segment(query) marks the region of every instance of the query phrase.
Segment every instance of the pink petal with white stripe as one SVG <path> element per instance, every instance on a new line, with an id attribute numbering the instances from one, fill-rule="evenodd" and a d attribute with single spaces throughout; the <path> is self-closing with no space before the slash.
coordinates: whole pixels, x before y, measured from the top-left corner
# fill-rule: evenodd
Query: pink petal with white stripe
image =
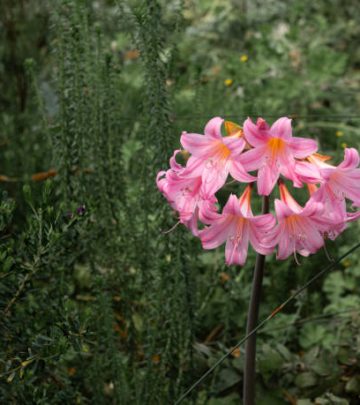
<path id="1" fill-rule="evenodd" d="M 230 196 L 221 214 L 211 222 L 211 225 L 203 230 L 199 233 L 204 249 L 210 249 L 219 246 L 226 240 L 225 256 L 227 264 L 236 264 L 243 265 L 246 259 L 249 241 L 256 251 L 263 254 L 268 254 L 272 251 L 274 246 L 269 243 L 266 237 L 275 225 L 275 218 L 270 214 L 254 217 L 251 209 L 250 202 L 251 186 L 247 186 L 244 191 L 243 195 L 238 199 L 234 194 Z M 266 243 L 261 242 L 266 239 Z"/>
<path id="2" fill-rule="evenodd" d="M 189 151 L 193 156 L 198 157 L 204 157 L 212 154 L 214 149 L 215 143 L 219 140 L 214 141 L 214 139 L 209 136 L 199 134 L 183 132 L 180 139 L 181 143 L 185 150 Z"/>
<path id="3" fill-rule="evenodd" d="M 271 125 L 270 132 L 271 136 L 275 138 L 279 138 L 285 141 L 287 141 L 291 139 L 292 138 L 292 134 L 291 119 L 290 119 L 286 117 L 281 117 Z"/>
<path id="4" fill-rule="evenodd" d="M 263 163 L 264 157 L 266 156 L 267 148 L 266 146 L 260 146 L 245 152 L 239 157 L 239 161 L 242 165 L 246 171 L 251 171 L 259 169 L 259 168 Z"/>
<path id="5" fill-rule="evenodd" d="M 243 127 L 244 133 L 245 138 L 250 145 L 254 147 L 258 147 L 264 145 L 269 139 L 269 127 L 263 119 L 259 118 L 256 125 L 249 117 L 244 123 Z"/>
<path id="6" fill-rule="evenodd" d="M 272 191 L 276 183 L 279 178 L 280 172 L 279 167 L 274 163 L 271 165 L 266 164 L 259 168 L 258 173 L 257 187 L 259 195 L 269 195 Z"/>
<path id="7" fill-rule="evenodd" d="M 282 182 L 279 187 L 281 200 L 275 200 L 275 209 L 278 220 L 278 227 L 274 230 L 272 235 L 278 246 L 277 258 L 282 260 L 297 252 L 304 256 L 314 253 L 324 245 L 323 233 L 327 226 L 331 225 L 331 221 L 328 217 L 324 216 L 324 204 L 311 198 L 303 208 L 295 201 L 288 191 L 285 185 Z"/>
<path id="8" fill-rule="evenodd" d="M 204 130 L 204 134 L 216 139 L 221 139 L 222 137 L 221 131 L 221 127 L 224 121 L 222 118 L 218 117 L 214 117 L 207 123 Z"/>
<path id="9" fill-rule="evenodd" d="M 318 148 L 318 144 L 315 140 L 298 137 L 295 137 L 290 140 L 289 145 L 289 146 L 294 157 L 298 159 L 303 159 L 311 155 L 316 152 Z"/>

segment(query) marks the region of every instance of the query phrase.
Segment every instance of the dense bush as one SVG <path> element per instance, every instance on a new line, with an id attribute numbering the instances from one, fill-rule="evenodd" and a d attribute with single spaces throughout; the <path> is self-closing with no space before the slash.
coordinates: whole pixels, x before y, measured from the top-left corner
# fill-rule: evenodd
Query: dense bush
<path id="1" fill-rule="evenodd" d="M 283 115 L 292 115 L 298 135 L 317 137 L 323 149 L 338 162 L 346 144 L 359 148 L 359 12 L 356 0 L 288 1 L 155 1 L 24 0 L 19 2 L 5 0 L 1 12 L 0 73 L 0 170 L 1 192 L 0 215 L 0 290 L 1 330 L 0 403 L 38 404 L 61 403 L 167 404 L 171 403 L 244 334 L 254 254 L 244 268 L 225 267 L 222 251 L 202 252 L 200 244 L 180 226 L 165 234 L 177 220 L 155 187 L 155 175 L 167 162 L 182 130 L 201 132 L 206 121 L 216 114 L 241 123 L 248 115 L 272 120 Z M 355 254 L 305 293 L 291 307 L 273 319 L 258 337 L 258 404 L 269 404 L 355 404 L 359 402 L 360 378 L 359 256 Z M 276 262 L 273 256 L 268 259 L 260 317 L 268 314 L 299 285 L 316 273 L 327 260 L 324 251 L 297 264 L 291 260 Z M 230 404 L 239 402 L 242 378 L 243 352 L 236 352 L 188 399 L 188 403 Z M 356 241 L 359 227 L 355 222 L 328 250 L 335 256 L 344 252 Z"/>

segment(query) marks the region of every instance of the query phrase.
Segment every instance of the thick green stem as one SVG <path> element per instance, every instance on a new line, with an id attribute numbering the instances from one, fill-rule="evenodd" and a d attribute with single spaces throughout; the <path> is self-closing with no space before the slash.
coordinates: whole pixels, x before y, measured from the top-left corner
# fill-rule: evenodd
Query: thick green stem
<path id="1" fill-rule="evenodd" d="M 252 334 L 246 342 L 245 353 L 244 384 L 243 385 L 243 405 L 255 405 L 255 386 L 256 360 L 255 362 L 256 354 L 256 333 Z M 256 259 L 251 295 L 248 313 L 247 328 L 247 334 L 251 332 L 256 327 L 258 319 L 259 308 L 261 292 L 265 260 L 265 256 L 258 253 Z M 269 211 L 269 197 L 264 195 L 262 205 L 262 213 L 266 215 Z"/>

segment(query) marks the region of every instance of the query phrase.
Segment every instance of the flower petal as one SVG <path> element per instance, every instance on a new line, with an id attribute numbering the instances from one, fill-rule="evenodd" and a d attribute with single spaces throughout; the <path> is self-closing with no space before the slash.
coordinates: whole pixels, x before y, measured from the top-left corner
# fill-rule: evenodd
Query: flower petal
<path id="1" fill-rule="evenodd" d="M 250 234 L 250 242 L 255 251 L 263 255 L 268 255 L 272 253 L 276 244 L 273 239 L 268 238 L 264 238 L 260 231 L 255 229 L 251 229 Z"/>
<path id="2" fill-rule="evenodd" d="M 207 227 L 199 232 L 199 235 L 204 249 L 213 249 L 223 244 L 228 237 L 234 229 L 234 220 L 229 216 L 227 216 Z"/>
<path id="3" fill-rule="evenodd" d="M 335 195 L 339 199 L 346 197 L 347 198 L 352 201 L 354 206 L 360 206 L 360 169 L 336 169 L 330 174 L 329 178 L 327 173 L 324 175 L 328 177 L 328 182 L 326 185 Z M 323 169 L 322 171 L 323 175 L 328 169 Z"/>
<path id="4" fill-rule="evenodd" d="M 223 209 L 223 214 L 224 214 L 243 217 L 242 216 L 242 212 L 241 211 L 240 204 L 239 200 L 237 196 L 233 194 L 230 194 L 228 200 Z"/>
<path id="5" fill-rule="evenodd" d="M 317 151 L 318 147 L 317 141 L 310 139 L 298 137 L 293 137 L 289 142 L 289 146 L 295 158 L 302 159 L 303 159 L 309 156 Z"/>
<path id="6" fill-rule="evenodd" d="M 346 222 L 352 222 L 360 218 L 360 211 L 356 212 L 348 212 L 346 218 Z"/>
<path id="7" fill-rule="evenodd" d="M 192 177 L 190 178 L 197 177 L 201 177 L 204 167 L 206 161 L 204 159 L 193 156 L 190 156 L 183 171 L 180 173 L 181 177 Z"/>
<path id="8" fill-rule="evenodd" d="M 303 236 L 297 240 L 296 249 L 300 254 L 300 250 L 304 249 L 308 252 L 312 253 L 316 253 L 324 244 L 324 240 L 320 233 L 317 229 L 314 223 L 308 218 L 299 217 L 297 221 L 297 228 L 298 234 Z"/>
<path id="9" fill-rule="evenodd" d="M 234 157 L 241 154 L 246 144 L 245 139 L 241 137 L 239 138 L 236 134 L 235 136 L 231 136 L 223 137 L 222 140 L 223 144 L 231 151 L 231 156 Z"/>
<path id="10" fill-rule="evenodd" d="M 302 208 L 291 195 L 288 190 L 284 183 L 280 183 L 279 188 L 281 201 L 283 201 L 290 210 L 294 213 L 300 213 L 302 210 Z"/>
<path id="11" fill-rule="evenodd" d="M 267 164 L 262 166 L 258 171 L 258 176 L 257 187 L 259 195 L 269 195 L 272 191 L 279 177 L 280 172 L 278 167 L 275 163 L 273 164 Z"/>
<path id="12" fill-rule="evenodd" d="M 214 117 L 207 123 L 204 130 L 204 134 L 215 139 L 219 139 L 222 138 L 221 129 L 221 127 L 224 121 L 225 120 L 219 117 Z"/>
<path id="13" fill-rule="evenodd" d="M 218 213 L 217 208 L 215 204 L 217 200 L 215 198 L 211 200 L 203 200 L 198 203 L 199 209 L 199 217 L 201 221 L 205 224 L 211 224 L 218 220 L 222 217 L 222 215 Z"/>
<path id="14" fill-rule="evenodd" d="M 245 120 L 243 128 L 245 138 L 251 146 L 256 147 L 264 145 L 269 139 L 268 130 L 266 126 L 264 125 L 258 125 L 254 124 L 252 120 L 249 118 Z"/>
<path id="15" fill-rule="evenodd" d="M 261 215 L 255 217 L 250 220 L 250 240 L 251 244 L 256 252 L 266 255 L 271 253 L 276 245 L 276 241 L 273 237 L 274 229 L 276 222 L 274 216 L 271 214 L 267 214 Z"/>
<path id="16" fill-rule="evenodd" d="M 276 223 L 275 217 L 271 214 L 262 214 L 264 215 L 259 215 L 252 218 L 251 219 L 252 226 L 258 228 L 259 230 L 260 228 L 262 233 L 267 233 L 269 232 L 275 227 Z"/>
<path id="17" fill-rule="evenodd" d="M 286 117 L 282 117 L 273 123 L 273 124 L 270 129 L 270 133 L 272 137 L 280 138 L 284 140 L 289 140 L 292 136 L 292 134 L 291 119 L 290 119 Z"/>
<path id="18" fill-rule="evenodd" d="M 346 148 L 344 154 L 344 159 L 342 163 L 337 167 L 340 168 L 345 169 L 352 168 L 356 168 L 359 164 L 360 160 L 359 158 L 359 154 L 356 149 L 352 148 Z"/>
<path id="19" fill-rule="evenodd" d="M 242 154 L 241 155 L 237 160 L 241 163 L 246 171 L 252 171 L 257 169 L 261 166 L 266 154 L 267 149 L 266 145 L 258 147 L 257 147 L 246 152 Z"/>
<path id="20" fill-rule="evenodd" d="M 279 222 L 280 223 L 281 222 L 294 213 L 284 202 L 278 199 L 275 199 L 275 203 L 274 201 L 276 215 Z"/>
<path id="21" fill-rule="evenodd" d="M 243 166 L 240 162 L 233 160 L 232 161 L 229 168 L 229 169 L 231 176 L 236 180 L 247 183 L 256 181 L 256 177 L 255 177 L 251 175 L 246 172 Z"/>
<path id="22" fill-rule="evenodd" d="M 318 167 L 311 163 L 309 162 L 301 161 L 295 163 L 295 172 L 301 181 L 307 183 L 320 183 L 322 179 L 322 177 Z"/>
<path id="23" fill-rule="evenodd" d="M 177 154 L 181 152 L 181 151 L 182 150 L 178 149 L 174 151 L 173 155 L 170 159 L 170 168 L 173 170 L 178 172 L 184 168 L 183 166 L 176 162 L 176 158 Z"/>
<path id="24" fill-rule="evenodd" d="M 194 236 L 198 236 L 199 235 L 198 222 L 198 208 L 196 208 L 195 211 L 189 220 L 184 221 L 180 220 L 192 233 Z"/>
<path id="25" fill-rule="evenodd" d="M 292 254 L 295 252 L 295 243 L 293 237 L 292 239 L 288 229 L 288 227 L 284 224 L 281 225 L 283 226 L 279 226 L 278 231 L 278 251 L 276 256 L 278 260 L 283 260 L 287 258 Z"/>
<path id="26" fill-rule="evenodd" d="M 210 156 L 214 148 L 214 140 L 209 136 L 202 135 L 193 133 L 189 133 L 183 132 L 180 141 L 183 147 L 192 154 L 197 157 L 206 158 Z"/>
<path id="27" fill-rule="evenodd" d="M 226 264 L 230 265 L 233 264 L 244 265 L 247 257 L 249 240 L 249 225 L 244 223 L 242 231 L 241 240 L 237 237 L 231 238 L 231 237 L 227 239 L 225 250 L 225 254 Z"/>
<path id="28" fill-rule="evenodd" d="M 319 219 L 321 219 L 321 217 L 324 212 L 324 204 L 316 199 L 311 197 L 306 203 L 303 209 L 302 210 L 301 215 L 307 217 L 313 217 Z"/>
<path id="29" fill-rule="evenodd" d="M 213 195 L 224 185 L 227 179 L 229 172 L 229 164 L 225 161 L 218 161 L 216 162 L 208 162 L 204 165 L 204 169 L 202 175 L 202 182 L 203 180 L 202 189 L 205 198 L 211 197 Z"/>
<path id="30" fill-rule="evenodd" d="M 297 174 L 295 168 L 295 161 L 292 155 L 285 152 L 284 150 L 284 153 L 280 153 L 278 158 L 280 163 L 280 173 L 284 175 L 287 179 L 292 180 L 294 187 L 302 187 L 302 183 L 300 178 Z"/>

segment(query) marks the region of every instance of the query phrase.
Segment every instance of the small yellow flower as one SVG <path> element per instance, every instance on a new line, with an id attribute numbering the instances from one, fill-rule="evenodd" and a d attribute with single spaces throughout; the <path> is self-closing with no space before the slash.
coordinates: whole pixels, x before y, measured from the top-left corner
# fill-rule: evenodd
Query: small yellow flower
<path id="1" fill-rule="evenodd" d="M 345 135 L 344 134 L 343 131 L 338 130 L 337 132 L 336 130 L 336 135 L 337 137 L 341 137 Z"/>
<path id="2" fill-rule="evenodd" d="M 241 55 L 240 60 L 240 61 L 244 63 L 248 61 L 248 55 L 245 54 Z"/>
<path id="3" fill-rule="evenodd" d="M 343 266 L 346 268 L 350 267 L 352 263 L 351 260 L 347 259 L 343 261 Z"/>
<path id="4" fill-rule="evenodd" d="M 346 149 L 348 145 L 346 144 L 348 143 L 341 143 L 341 147 L 345 149 L 345 147 Z"/>
<path id="5" fill-rule="evenodd" d="M 224 79 L 224 84 L 228 87 L 232 85 L 233 81 L 232 79 L 226 79 L 225 81 Z"/>

